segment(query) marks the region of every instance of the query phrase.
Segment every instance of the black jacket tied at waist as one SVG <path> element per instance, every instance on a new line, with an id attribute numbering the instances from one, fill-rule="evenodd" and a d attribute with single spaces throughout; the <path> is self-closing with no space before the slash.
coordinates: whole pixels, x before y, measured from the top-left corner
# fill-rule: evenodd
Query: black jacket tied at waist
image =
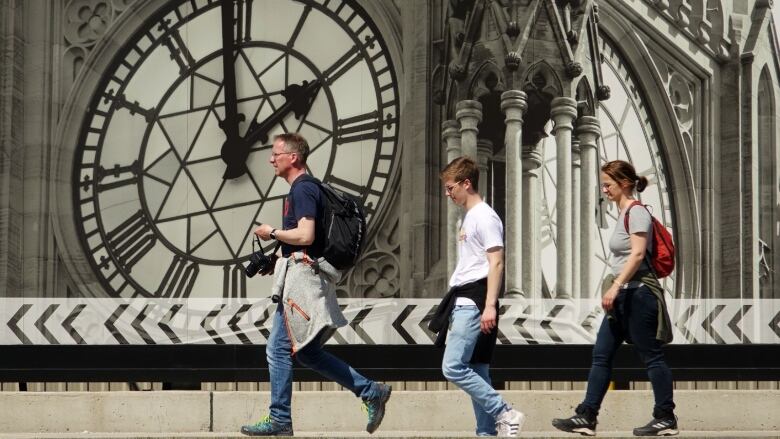
<path id="1" fill-rule="evenodd" d="M 452 312 L 458 297 L 464 297 L 472 300 L 477 306 L 480 313 L 484 312 L 487 293 L 487 278 L 451 288 L 441 301 L 427 327 L 433 332 L 438 334 L 434 344 L 437 348 L 444 346 Z M 490 363 L 497 338 L 497 325 L 487 334 L 480 331 L 476 345 L 470 361 L 472 363 Z M 498 302 L 495 309 L 499 307 Z"/>

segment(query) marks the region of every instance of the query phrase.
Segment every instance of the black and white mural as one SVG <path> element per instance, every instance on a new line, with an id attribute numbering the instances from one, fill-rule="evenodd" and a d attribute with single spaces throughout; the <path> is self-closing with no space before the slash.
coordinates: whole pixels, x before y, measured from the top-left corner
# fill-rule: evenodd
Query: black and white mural
<path id="1" fill-rule="evenodd" d="M 311 142 L 310 173 L 363 200 L 369 229 L 361 262 L 346 274 L 337 291 L 349 324 L 335 333 L 329 344 L 433 344 L 426 326 L 446 288 L 459 213 L 448 206 L 437 173 L 453 155 L 473 154 L 484 173 L 483 195 L 504 220 L 507 242 L 507 270 L 500 310 L 499 344 L 592 344 L 602 318 L 599 283 L 607 271 L 607 244 L 618 214 L 598 193 L 598 165 L 614 159 L 629 160 L 650 183 L 640 199 L 675 236 L 677 269 L 662 281 L 677 344 L 780 343 L 780 170 L 780 70 L 776 12 L 769 1 L 535 0 L 63 0 L 2 6 L 4 13 L 39 21 L 45 33 L 8 19 L 0 28 L 21 43 L 0 71 L 2 127 L 3 156 L 0 172 L 0 344 L 264 344 L 271 326 L 270 277 L 246 277 L 243 269 L 252 250 L 252 230 L 261 223 L 279 224 L 288 184 L 276 178 L 268 162 L 274 134 L 299 131 Z"/>

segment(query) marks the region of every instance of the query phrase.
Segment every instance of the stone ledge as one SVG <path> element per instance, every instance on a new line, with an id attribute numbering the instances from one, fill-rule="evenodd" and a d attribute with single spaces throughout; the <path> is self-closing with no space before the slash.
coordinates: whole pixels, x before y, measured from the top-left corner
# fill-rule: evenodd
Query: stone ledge
<path id="1" fill-rule="evenodd" d="M 134 392 L 0 392 L 0 434 L 81 434 L 116 433 L 131 434 L 196 435 L 212 432 L 237 432 L 242 424 L 253 423 L 266 414 L 270 396 L 269 392 L 199 391 L 143 391 Z M 675 398 L 681 431 L 690 433 L 707 432 L 756 432 L 778 436 L 780 429 L 780 390 L 733 391 L 723 390 L 676 391 Z M 397 391 L 393 393 L 380 433 L 394 435 L 403 432 L 471 432 L 474 426 L 471 403 L 464 392 L 454 391 Z M 366 421 L 358 399 L 347 391 L 299 392 L 293 394 L 295 428 L 299 433 L 326 432 L 330 435 L 361 435 Z M 583 396 L 582 391 L 501 391 L 504 397 L 528 416 L 524 431 L 548 435 L 556 432 L 549 423 L 553 417 L 569 417 Z M 649 421 L 653 400 L 651 391 L 610 391 L 606 397 L 598 425 L 605 432 L 626 432 Z"/>

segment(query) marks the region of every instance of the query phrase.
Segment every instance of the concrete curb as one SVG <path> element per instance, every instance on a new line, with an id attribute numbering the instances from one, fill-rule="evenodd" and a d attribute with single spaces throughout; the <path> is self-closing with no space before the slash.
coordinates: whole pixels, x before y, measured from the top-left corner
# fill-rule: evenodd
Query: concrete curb
<path id="1" fill-rule="evenodd" d="M 253 423 L 266 414 L 270 396 L 268 392 L 151 391 L 142 392 L 0 392 L 0 433 L 36 434 L 49 433 L 69 434 L 87 432 L 121 433 L 125 432 L 175 435 L 214 432 L 237 432 L 242 424 Z M 685 432 L 749 432 L 778 436 L 780 431 L 780 390 L 750 391 L 699 390 L 675 392 L 680 429 Z M 464 392 L 456 391 L 398 391 L 393 393 L 381 431 L 382 435 L 415 432 L 473 432 L 474 422 L 470 401 Z M 365 415 L 360 409 L 360 400 L 347 391 L 305 392 L 293 393 L 294 426 L 297 432 L 327 432 L 331 434 L 360 435 L 365 426 Z M 548 435 L 555 432 L 549 423 L 553 417 L 569 417 L 584 395 L 581 391 L 501 391 L 502 396 L 528 416 L 523 431 Z M 611 391 L 607 396 L 599 418 L 599 430 L 606 432 L 628 432 L 650 420 L 653 400 L 651 391 Z"/>
<path id="2" fill-rule="evenodd" d="M 181 433 L 177 434 L 153 433 L 88 433 L 66 434 L 43 433 L 39 434 L 16 434 L 12 435 L 0 434 L 0 439 L 142 439 L 247 439 L 248 437 L 234 432 L 218 433 Z M 702 439 L 744 438 L 778 439 L 779 435 L 769 435 L 764 432 L 681 432 L 678 437 Z M 469 432 L 400 432 L 389 434 L 383 434 L 378 432 L 369 437 L 394 438 L 399 438 L 435 439 L 473 437 Z M 300 433 L 296 432 L 295 437 L 321 438 L 336 439 L 344 438 L 367 437 L 366 432 L 360 432 L 347 434 L 343 433 L 319 432 L 315 433 L 308 432 Z M 532 438 L 576 438 L 581 436 L 561 432 L 557 433 L 521 432 L 518 436 L 525 439 Z M 613 438 L 636 439 L 630 432 L 599 432 L 598 437 Z"/>

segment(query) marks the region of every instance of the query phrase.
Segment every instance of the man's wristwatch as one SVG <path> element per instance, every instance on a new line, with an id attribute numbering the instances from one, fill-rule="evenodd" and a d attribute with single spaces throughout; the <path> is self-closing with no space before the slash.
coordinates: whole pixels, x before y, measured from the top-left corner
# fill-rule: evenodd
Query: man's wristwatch
<path id="1" fill-rule="evenodd" d="M 275 234 L 276 230 L 277 229 L 273 229 L 270 234 L 270 238 L 275 239 L 273 240 L 277 240 L 276 233 Z"/>

